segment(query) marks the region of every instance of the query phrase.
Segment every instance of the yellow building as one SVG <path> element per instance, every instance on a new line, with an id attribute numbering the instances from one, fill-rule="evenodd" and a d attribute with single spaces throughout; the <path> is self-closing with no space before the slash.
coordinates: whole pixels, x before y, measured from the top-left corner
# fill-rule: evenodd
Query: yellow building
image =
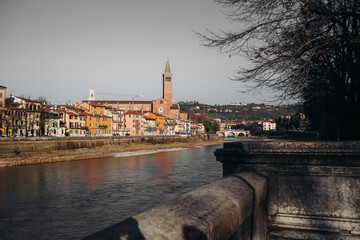
<path id="1" fill-rule="evenodd" d="M 0 136 L 5 137 L 24 136 L 25 134 L 26 112 L 26 110 L 22 108 L 10 107 L 6 107 L 8 108 L 1 108 L 0 111 Z"/>
<path id="2" fill-rule="evenodd" d="M 155 118 L 155 124 L 158 130 L 158 134 L 160 134 L 161 135 L 166 133 L 166 127 L 167 123 L 166 119 L 167 120 L 165 116 L 157 113 L 148 112 L 150 113 L 146 113 L 147 116 L 151 118 Z"/>
<path id="3" fill-rule="evenodd" d="M 85 111 L 86 119 L 87 135 L 94 136 L 112 136 L 112 117 L 106 115 L 106 106 L 95 103 L 83 102 L 76 107 L 78 107 L 84 111 Z"/>
<path id="4" fill-rule="evenodd" d="M 89 113 L 85 113 L 86 117 L 86 119 L 87 135 L 94 136 L 112 136 L 112 124 L 111 117 L 110 117 L 103 115 L 98 115 Z"/>

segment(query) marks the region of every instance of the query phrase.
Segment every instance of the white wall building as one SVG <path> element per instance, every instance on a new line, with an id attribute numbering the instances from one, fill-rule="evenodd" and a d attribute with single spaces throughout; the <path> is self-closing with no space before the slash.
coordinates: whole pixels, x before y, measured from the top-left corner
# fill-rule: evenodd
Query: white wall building
<path id="1" fill-rule="evenodd" d="M 263 121 L 262 124 L 263 131 L 275 131 L 276 129 L 276 123 L 271 121 Z"/>

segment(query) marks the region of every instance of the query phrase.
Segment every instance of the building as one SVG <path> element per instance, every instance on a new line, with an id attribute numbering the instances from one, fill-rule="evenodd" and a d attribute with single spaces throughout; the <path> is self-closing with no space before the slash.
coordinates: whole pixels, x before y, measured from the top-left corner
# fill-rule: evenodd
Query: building
<path id="1" fill-rule="evenodd" d="M 7 137 L 24 136 L 25 134 L 25 122 L 27 114 L 26 109 L 22 108 L 12 107 L 8 107 L 4 108 L 0 108 L 0 136 L 3 137 Z"/>
<path id="2" fill-rule="evenodd" d="M 166 130 L 167 120 L 165 116 L 161 114 L 157 113 L 148 112 L 147 114 L 146 112 L 146 116 L 156 119 L 155 122 L 155 124 L 157 128 L 157 133 L 158 135 L 162 135 L 166 134 Z"/>
<path id="3" fill-rule="evenodd" d="M 156 126 L 156 118 L 153 118 L 148 116 L 144 116 L 144 135 L 148 136 L 152 136 L 157 135 L 157 130 L 158 130 Z"/>
<path id="4" fill-rule="evenodd" d="M 152 101 L 118 100 L 95 100 L 95 89 L 90 89 L 89 100 L 85 100 L 82 102 L 92 105 L 96 104 L 97 105 L 109 106 L 116 109 L 127 111 L 152 112 L 163 115 L 168 118 L 175 119 L 180 118 L 187 119 L 187 113 L 181 111 L 178 105 L 173 105 L 173 91 L 172 87 L 173 77 L 170 69 L 170 65 L 167 59 L 164 73 L 162 74 L 163 92 L 162 97 L 158 99 Z"/>
<path id="5" fill-rule="evenodd" d="M 51 137 L 64 137 L 66 132 L 66 127 L 61 118 L 60 113 L 57 112 L 51 109 L 44 109 L 43 112 L 42 118 L 44 118 L 44 123 L 43 127 L 41 131 L 43 135 Z"/>
<path id="6" fill-rule="evenodd" d="M 85 112 L 83 113 L 86 117 L 86 123 L 87 135 L 92 136 L 112 136 L 112 123 L 111 119 L 112 117 L 104 115 L 97 115 Z"/>
<path id="7" fill-rule="evenodd" d="M 271 121 L 263 121 L 262 124 L 262 130 L 265 131 L 275 131 L 276 129 L 276 123 Z"/>
<path id="8" fill-rule="evenodd" d="M 0 86 L 0 108 L 3 107 L 5 107 L 6 91 L 6 87 L 1 85 Z"/>
<path id="9" fill-rule="evenodd" d="M 112 134 L 115 136 L 122 136 L 124 135 L 125 123 L 125 114 L 124 116 L 125 111 L 109 107 L 106 107 L 106 115 L 110 117 L 111 117 L 112 125 Z"/>
<path id="10" fill-rule="evenodd" d="M 144 123 L 143 118 L 144 114 L 142 112 L 136 111 L 127 111 L 125 114 L 125 125 L 126 129 L 129 129 L 129 132 L 130 136 L 140 136 L 144 135 Z"/>
<path id="11" fill-rule="evenodd" d="M 41 103 L 38 101 L 33 100 L 21 97 L 11 95 L 8 99 L 9 108 L 10 107 L 26 110 L 25 111 L 25 115 L 21 129 L 22 129 L 20 133 L 21 136 L 39 136 L 40 134 L 40 127 L 41 121 L 40 123 L 41 115 Z"/>

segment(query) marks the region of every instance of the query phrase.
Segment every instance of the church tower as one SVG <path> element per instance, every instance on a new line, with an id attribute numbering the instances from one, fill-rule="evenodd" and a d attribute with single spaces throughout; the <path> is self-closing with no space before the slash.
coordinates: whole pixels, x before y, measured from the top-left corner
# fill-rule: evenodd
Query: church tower
<path id="1" fill-rule="evenodd" d="M 163 74 L 163 98 L 169 102 L 170 106 L 172 105 L 172 74 L 170 69 L 169 60 L 167 60 L 166 63 L 165 70 Z"/>

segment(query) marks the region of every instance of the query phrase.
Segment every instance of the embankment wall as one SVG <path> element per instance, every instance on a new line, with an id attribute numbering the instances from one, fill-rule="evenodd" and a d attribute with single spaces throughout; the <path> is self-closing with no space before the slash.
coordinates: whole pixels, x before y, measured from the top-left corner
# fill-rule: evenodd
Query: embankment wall
<path id="1" fill-rule="evenodd" d="M 6 138 L 0 139 L 0 154 L 14 153 L 19 152 L 44 152 L 48 151 L 72 149 L 83 148 L 89 148 L 107 145 L 117 145 L 133 143 L 145 143 L 162 144 L 179 142 L 205 141 L 218 139 L 217 135 L 200 135 L 198 136 L 189 136 L 185 137 L 175 136 L 148 136 L 126 137 L 75 137 L 53 138 L 42 137 L 36 138 Z"/>

